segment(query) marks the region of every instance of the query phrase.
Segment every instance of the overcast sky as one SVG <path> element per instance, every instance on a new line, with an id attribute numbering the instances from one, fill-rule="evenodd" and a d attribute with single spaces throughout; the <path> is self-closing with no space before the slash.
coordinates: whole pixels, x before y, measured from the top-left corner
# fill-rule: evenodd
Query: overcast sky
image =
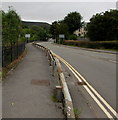
<path id="1" fill-rule="evenodd" d="M 6 11 L 8 10 L 8 6 L 13 6 L 13 7 L 21 17 L 22 20 L 36 21 L 45 22 L 51 23 L 56 20 L 60 20 L 64 18 L 68 13 L 75 11 L 79 12 L 82 16 L 84 21 L 89 21 L 89 20 L 92 16 L 94 14 L 98 13 L 103 12 L 110 9 L 115 9 L 116 7 L 116 0 L 99 0 L 100 2 L 92 2 L 92 0 L 88 0 L 86 3 L 87 0 L 83 0 L 85 2 L 76 2 L 74 1 L 78 1 L 77 0 L 73 0 L 74 2 L 68 1 L 70 2 L 47 2 L 48 0 L 42 0 L 46 2 L 35 2 L 34 2 L 30 0 L 23 0 L 27 2 L 17 2 L 13 2 L 16 0 L 4 0 L 4 2 L 2 2 L 2 8 L 5 12 Z M 22 1 L 22 0 L 18 0 L 20 1 Z M 51 0 L 54 1 L 56 0 Z M 28 2 L 29 1 L 31 2 Z"/>

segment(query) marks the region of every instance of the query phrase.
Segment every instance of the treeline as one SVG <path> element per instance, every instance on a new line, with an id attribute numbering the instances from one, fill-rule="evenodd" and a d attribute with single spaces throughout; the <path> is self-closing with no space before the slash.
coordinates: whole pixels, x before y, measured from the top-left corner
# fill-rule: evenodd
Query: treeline
<path id="1" fill-rule="evenodd" d="M 16 11 L 10 8 L 9 7 L 9 11 L 5 13 L 6 12 L 2 11 L 2 42 L 3 46 L 11 46 L 16 44 L 20 41 L 23 39 L 21 39 L 22 35 L 22 28 L 20 17 L 16 12 Z"/>
<path id="2" fill-rule="evenodd" d="M 83 23 L 81 20 L 82 20 L 82 17 L 80 13 L 76 12 L 72 12 L 70 13 L 66 16 L 65 16 L 63 20 L 58 21 L 54 21 L 52 24 L 50 29 L 50 33 L 51 33 L 53 38 L 57 40 L 55 41 L 58 42 L 59 38 L 59 34 L 64 34 L 65 36 L 66 41 L 68 39 L 72 39 L 76 40 L 77 38 L 77 36 L 73 34 L 74 31 L 81 28 Z"/>
<path id="3" fill-rule="evenodd" d="M 66 40 L 76 40 L 78 36 L 74 35 L 74 31 L 82 28 L 83 26 L 87 31 L 87 32 L 85 36 L 89 38 L 91 42 L 92 41 L 111 41 L 118 40 L 118 10 L 108 10 L 110 11 L 103 12 L 98 14 L 98 13 L 91 18 L 89 23 L 87 23 L 86 27 L 84 22 L 82 22 L 82 17 L 80 13 L 76 12 L 72 12 L 68 14 L 68 15 L 64 17 L 64 19 L 59 21 L 55 21 L 52 23 L 50 31 L 54 39 L 59 40 L 59 34 L 64 34 Z"/>
<path id="4" fill-rule="evenodd" d="M 49 36 L 50 36 L 49 32 L 49 28 L 45 28 L 38 26 L 31 26 L 23 25 L 20 17 L 15 10 L 11 7 L 9 7 L 9 10 L 7 12 L 1 11 L 2 19 L 2 67 L 5 67 L 12 63 L 16 60 L 24 53 L 25 47 L 26 42 L 30 42 L 38 40 L 43 41 L 47 41 Z M 30 34 L 31 37 L 27 40 L 27 38 L 25 38 L 25 34 Z"/>
<path id="5" fill-rule="evenodd" d="M 84 22 L 82 22 L 82 18 L 80 14 L 81 13 L 76 12 L 72 12 L 67 15 L 64 19 L 60 21 L 56 21 L 52 23 L 51 28 L 50 30 L 53 37 L 56 41 L 57 43 L 61 43 L 67 45 L 72 45 L 82 47 L 92 48 L 105 49 L 112 49 L 116 50 L 118 49 L 117 45 L 118 35 L 118 10 L 111 10 L 100 13 L 96 13 L 98 14 L 92 16 L 89 23 L 88 22 L 86 26 Z M 85 40 L 80 38 L 79 39 L 78 41 L 74 41 L 78 39 L 78 37 L 79 36 L 74 35 L 74 31 L 76 30 L 80 30 L 81 28 L 85 29 L 87 31 L 85 36 L 86 36 L 87 40 L 86 38 Z M 61 40 L 59 40 L 59 34 L 64 34 L 65 36 L 65 40 L 62 40 L 62 42 L 57 42 Z"/>
<path id="6" fill-rule="evenodd" d="M 87 34 L 91 41 L 109 41 L 118 40 L 118 10 L 111 10 L 109 11 L 103 12 L 99 14 L 93 15 L 93 16 L 90 20 L 90 21 L 87 26 L 87 30 L 88 32 Z"/>
<path id="7" fill-rule="evenodd" d="M 6 67 L 14 61 L 19 58 L 20 55 L 24 52 L 25 48 L 25 41 L 23 39 L 24 35 L 23 37 L 22 30 L 22 26 L 20 17 L 13 8 L 9 7 L 9 8 L 8 12 L 1 11 L 2 13 L 2 67 Z"/>
<path id="8" fill-rule="evenodd" d="M 49 32 L 49 28 L 45 27 L 42 27 L 34 25 L 30 26 L 24 25 L 22 25 L 23 30 L 22 31 L 23 36 L 25 36 L 25 34 L 30 34 L 31 37 L 27 40 L 30 42 L 35 41 L 47 41 L 48 40 L 50 36 Z M 24 39 L 26 39 L 25 37 Z"/>
<path id="9" fill-rule="evenodd" d="M 11 46 L 24 42 L 26 42 L 27 39 L 25 38 L 25 34 L 29 34 L 32 36 L 29 39 L 29 41 L 33 41 L 38 40 L 43 41 L 47 41 L 50 36 L 49 31 L 49 27 L 45 28 L 47 27 L 42 27 L 34 25 L 33 27 L 33 25 L 31 26 L 22 24 L 21 18 L 20 17 L 15 10 L 11 7 L 10 6 L 8 12 L 1 11 L 2 13 L 2 42 L 3 46 Z"/>

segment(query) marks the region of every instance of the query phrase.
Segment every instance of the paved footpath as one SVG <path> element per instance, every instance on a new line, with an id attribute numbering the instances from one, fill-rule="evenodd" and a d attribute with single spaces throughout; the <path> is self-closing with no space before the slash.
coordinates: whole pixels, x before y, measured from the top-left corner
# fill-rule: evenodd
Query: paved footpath
<path id="1" fill-rule="evenodd" d="M 3 98 L 3 104 L 2 102 L 3 107 L 2 112 L 3 118 L 62 118 L 64 117 L 62 111 L 62 109 L 59 109 L 58 103 L 54 103 L 52 99 L 53 93 L 53 89 L 54 85 L 53 85 L 55 77 L 54 79 L 51 75 L 51 69 L 49 66 L 48 61 L 46 57 L 42 51 L 37 48 L 36 48 L 30 44 L 27 45 L 28 52 L 25 58 L 19 64 L 8 76 L 4 81 L 3 84 L 3 90 L 2 94 Z"/>

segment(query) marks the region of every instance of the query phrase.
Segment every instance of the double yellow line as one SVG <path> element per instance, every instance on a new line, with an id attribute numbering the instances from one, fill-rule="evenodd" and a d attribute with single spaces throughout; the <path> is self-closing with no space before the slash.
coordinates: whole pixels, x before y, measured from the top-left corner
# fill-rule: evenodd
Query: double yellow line
<path id="1" fill-rule="evenodd" d="M 53 55 L 55 56 L 67 66 L 69 70 L 73 73 L 80 83 L 81 82 L 83 81 L 87 84 L 82 86 L 85 88 L 85 89 L 97 104 L 106 115 L 108 118 L 113 120 L 114 118 L 103 105 L 104 104 L 111 112 L 116 118 L 118 118 L 118 114 L 105 100 L 91 85 L 86 81 L 88 80 L 84 80 L 86 79 L 81 75 L 80 74 L 77 70 L 74 69 L 76 68 L 74 68 L 67 62 L 62 58 L 56 54 L 54 52 Z M 102 103 L 97 99 L 99 98 L 102 102 Z"/>

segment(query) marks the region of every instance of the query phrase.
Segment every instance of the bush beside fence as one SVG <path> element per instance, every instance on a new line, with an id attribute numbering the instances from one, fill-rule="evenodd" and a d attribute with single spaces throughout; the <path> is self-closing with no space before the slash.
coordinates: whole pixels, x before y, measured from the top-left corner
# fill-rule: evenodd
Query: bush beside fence
<path id="1" fill-rule="evenodd" d="M 116 41 L 93 41 L 95 42 L 89 41 L 80 41 L 70 40 L 66 40 L 62 43 L 65 45 L 71 45 L 81 47 L 91 48 L 98 49 L 109 49 L 118 50 L 118 42 Z"/>
<path id="2" fill-rule="evenodd" d="M 20 43 L 20 44 L 12 46 L 2 46 L 2 67 L 6 67 L 8 65 L 13 61 L 19 57 L 23 52 L 25 49 L 25 43 Z"/>

